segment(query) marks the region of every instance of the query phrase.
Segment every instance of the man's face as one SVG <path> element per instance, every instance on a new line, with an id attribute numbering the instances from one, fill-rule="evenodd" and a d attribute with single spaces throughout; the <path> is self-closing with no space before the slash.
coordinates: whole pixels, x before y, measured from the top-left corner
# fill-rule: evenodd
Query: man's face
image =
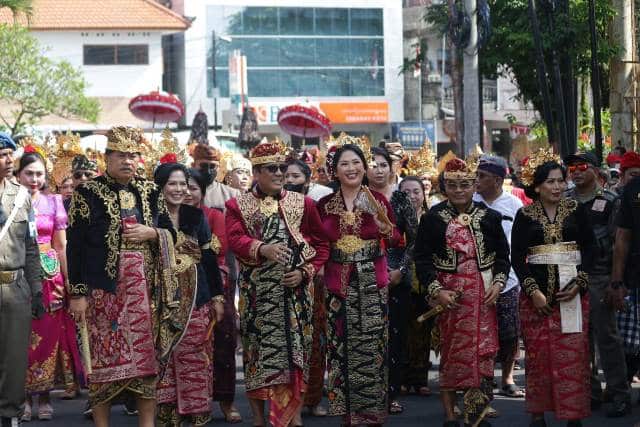
<path id="1" fill-rule="evenodd" d="M 260 190 L 269 195 L 274 195 L 278 193 L 282 190 L 284 183 L 284 178 L 287 168 L 286 163 L 271 163 L 262 165 L 255 169 L 254 175 Z"/>
<path id="2" fill-rule="evenodd" d="M 499 178 L 495 175 L 491 173 L 484 170 L 477 170 L 478 177 L 476 185 L 476 190 L 480 195 L 484 196 L 489 194 L 493 194 L 499 186 L 498 182 Z"/>
<path id="3" fill-rule="evenodd" d="M 140 153 L 128 153 L 117 151 L 113 151 L 106 157 L 107 163 L 107 173 L 113 178 L 118 181 L 129 181 L 134 177 L 140 158 Z"/>
<path id="4" fill-rule="evenodd" d="M 83 169 L 78 169 L 72 173 L 72 177 L 74 188 L 96 177 L 97 173 L 95 171 Z"/>
<path id="5" fill-rule="evenodd" d="M 13 174 L 14 167 L 14 163 L 13 156 L 14 150 L 8 148 L 0 149 L 0 179 L 3 179 L 9 177 Z"/>
<path id="6" fill-rule="evenodd" d="M 476 189 L 475 180 L 470 180 L 467 179 L 463 180 L 445 180 L 445 188 L 447 196 L 453 205 L 458 206 L 466 205 L 471 203 L 473 195 Z"/>
<path id="7" fill-rule="evenodd" d="M 569 165 L 569 170 L 571 179 L 577 187 L 588 187 L 592 185 L 598 177 L 597 172 L 594 166 L 588 163 L 584 162 L 577 162 Z"/>

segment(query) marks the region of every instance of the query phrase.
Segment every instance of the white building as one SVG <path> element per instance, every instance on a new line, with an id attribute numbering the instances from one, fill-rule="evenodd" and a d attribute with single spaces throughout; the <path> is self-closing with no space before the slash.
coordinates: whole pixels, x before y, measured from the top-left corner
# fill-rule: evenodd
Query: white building
<path id="1" fill-rule="evenodd" d="M 150 128 L 150 123 L 138 121 L 128 110 L 128 102 L 134 96 L 163 88 L 164 66 L 162 36 L 186 30 L 190 24 L 188 20 L 152 0 L 111 0 L 105 1 L 83 0 L 33 0 L 33 15 L 29 21 L 30 31 L 47 50 L 47 56 L 56 60 L 65 60 L 81 70 L 89 85 L 87 95 L 98 99 L 102 109 L 97 124 L 67 120 L 57 117 L 47 117 L 38 127 L 43 129 L 80 130 L 106 129 L 117 124 L 137 125 Z M 13 18 L 7 8 L 0 10 L 0 22 L 13 23 Z M 27 20 L 20 16 L 20 23 L 27 25 Z"/>
<path id="2" fill-rule="evenodd" d="M 247 57 L 248 104 L 257 109 L 261 133 L 280 134 L 276 119 L 280 107 L 306 101 L 321 108 L 334 124 L 334 130 L 369 134 L 373 142 L 389 134 L 389 122 L 404 120 L 404 82 L 399 72 L 403 62 L 402 0 L 219 0 L 181 0 L 171 2 L 174 11 L 195 20 L 184 34 L 168 38 L 174 46 L 170 87 L 186 101 L 187 125 L 200 108 L 207 112 L 211 123 L 215 122 L 214 108 L 217 103 L 218 123 L 226 127 L 235 120 L 229 93 L 229 54 L 237 49 Z M 219 96 L 214 103 L 213 65 Z M 216 56 L 211 55 L 215 45 Z"/>

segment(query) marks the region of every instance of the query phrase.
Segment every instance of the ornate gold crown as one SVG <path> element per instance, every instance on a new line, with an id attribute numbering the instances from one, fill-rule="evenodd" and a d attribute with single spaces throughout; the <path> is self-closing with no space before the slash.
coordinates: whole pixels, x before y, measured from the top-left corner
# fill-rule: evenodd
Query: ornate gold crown
<path id="1" fill-rule="evenodd" d="M 143 153 L 145 150 L 146 141 L 142 129 L 126 126 L 118 126 L 110 129 L 107 134 L 108 142 L 107 140 L 106 150 L 118 151 L 128 153 Z"/>
<path id="2" fill-rule="evenodd" d="M 331 146 L 335 146 L 337 150 L 345 145 L 349 144 L 354 145 L 361 149 L 369 166 L 371 166 L 373 156 L 372 155 L 370 142 L 368 137 L 364 135 L 360 137 L 356 137 L 348 135 L 343 132 L 336 138 L 331 137 L 329 144 Z"/>
<path id="3" fill-rule="evenodd" d="M 542 148 L 533 153 L 526 159 L 522 168 L 521 181 L 525 186 L 531 186 L 534 180 L 534 176 L 537 168 L 548 162 L 554 162 L 560 164 L 561 160 L 559 155 L 554 154 L 552 146 L 546 149 Z"/>
<path id="4" fill-rule="evenodd" d="M 84 155 L 84 152 L 80 144 L 80 135 L 69 132 L 57 135 L 55 142 L 50 153 L 53 159 L 53 166 L 51 175 L 51 179 L 57 188 L 62 184 L 64 180 L 71 176 L 73 160 L 77 155 Z"/>
<path id="5" fill-rule="evenodd" d="M 278 138 L 272 141 L 268 141 L 265 137 L 256 147 L 251 150 L 250 159 L 253 166 L 271 163 L 277 163 L 286 162 L 290 149 Z"/>
<path id="6" fill-rule="evenodd" d="M 444 175 L 444 179 L 449 180 L 475 180 L 477 176 L 477 166 L 472 163 L 470 164 L 456 157 L 448 161 L 445 166 Z"/>
<path id="7" fill-rule="evenodd" d="M 430 142 L 426 141 L 422 147 L 415 153 L 409 155 L 409 159 L 407 163 L 407 174 L 420 177 L 426 175 L 432 176 L 437 174 L 437 171 L 435 167 L 435 153 L 432 152 Z"/>

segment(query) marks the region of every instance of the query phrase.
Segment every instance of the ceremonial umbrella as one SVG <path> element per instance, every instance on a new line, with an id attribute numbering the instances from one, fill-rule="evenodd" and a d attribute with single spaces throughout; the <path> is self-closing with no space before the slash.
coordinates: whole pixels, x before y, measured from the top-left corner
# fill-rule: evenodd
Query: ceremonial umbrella
<path id="1" fill-rule="evenodd" d="M 279 111 L 277 120 L 280 127 L 286 133 L 303 138 L 313 138 L 327 136 L 331 133 L 332 126 L 330 120 L 317 108 L 309 104 L 297 104 L 284 107 Z"/>
<path id="2" fill-rule="evenodd" d="M 175 94 L 159 91 L 152 91 L 152 92 L 134 97 L 129 103 L 129 109 L 134 116 L 142 120 L 153 122 L 153 128 L 155 128 L 155 123 L 159 122 L 163 123 L 176 122 L 184 115 L 184 105 Z"/>

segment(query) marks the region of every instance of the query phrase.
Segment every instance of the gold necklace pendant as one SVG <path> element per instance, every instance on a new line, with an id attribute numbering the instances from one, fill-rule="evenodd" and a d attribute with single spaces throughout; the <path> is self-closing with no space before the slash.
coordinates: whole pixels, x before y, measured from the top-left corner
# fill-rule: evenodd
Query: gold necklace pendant
<path id="1" fill-rule="evenodd" d="M 460 214 L 457 218 L 458 222 L 465 226 L 469 226 L 471 223 L 471 215 L 470 215 L 466 213 L 462 213 L 464 214 Z"/>
<path id="2" fill-rule="evenodd" d="M 135 208 L 136 204 L 136 199 L 134 194 L 126 190 L 120 190 L 119 193 L 120 204 L 120 208 L 123 209 L 129 210 Z"/>
<path id="3" fill-rule="evenodd" d="M 354 212 L 348 211 L 344 211 L 342 214 L 342 218 L 345 224 L 353 226 L 355 223 L 356 219 L 356 215 Z"/>
<path id="4" fill-rule="evenodd" d="M 278 213 L 278 203 L 272 196 L 268 196 L 260 201 L 259 209 L 262 214 L 268 217 L 274 215 Z"/>

